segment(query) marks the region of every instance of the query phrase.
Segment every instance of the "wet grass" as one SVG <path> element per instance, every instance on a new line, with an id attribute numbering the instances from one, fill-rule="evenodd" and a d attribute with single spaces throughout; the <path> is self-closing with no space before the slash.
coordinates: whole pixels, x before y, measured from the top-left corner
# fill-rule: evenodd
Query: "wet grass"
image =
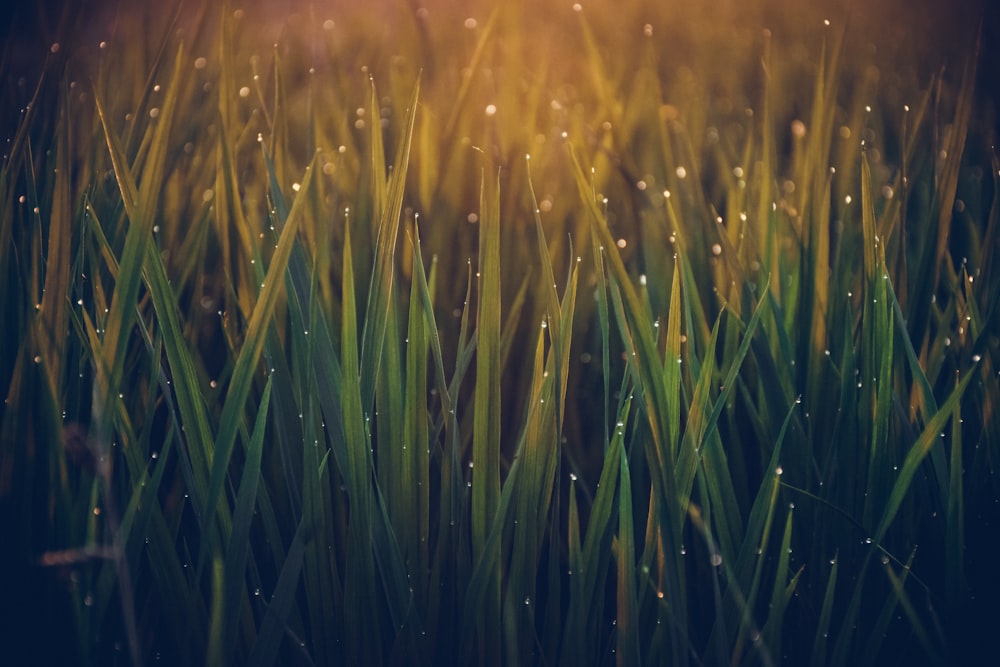
<path id="1" fill-rule="evenodd" d="M 204 2 L 175 15 L 143 10 L 95 18 L 66 12 L 46 58 L 27 62 L 10 48 L 1 64 L 6 132 L 0 186 L 0 292 L 2 296 L 0 494 L 4 552 L 3 650 L 14 662 L 274 664 L 797 664 L 952 663 L 974 658 L 987 639 L 1000 581 L 990 555 L 998 517 L 998 386 L 997 159 L 990 147 L 991 111 L 976 84 L 976 21 L 958 25 L 971 46 L 929 57 L 899 30 L 874 31 L 855 15 L 729 6 L 707 9 L 501 5 L 308 9 L 279 16 Z"/>

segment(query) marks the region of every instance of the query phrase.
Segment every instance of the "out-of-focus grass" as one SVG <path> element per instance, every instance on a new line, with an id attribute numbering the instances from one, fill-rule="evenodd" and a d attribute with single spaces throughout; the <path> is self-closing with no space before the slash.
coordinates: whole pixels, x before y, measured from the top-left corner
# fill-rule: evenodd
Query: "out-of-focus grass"
<path id="1" fill-rule="evenodd" d="M 368 6 L 142 8 L 19 15 L 53 30 L 43 49 L 17 36 L 2 58 L 4 151 L 0 184 L 0 290 L 2 306 L 0 461 L 4 649 L 13 662 L 407 663 L 848 664 L 896 659 L 947 663 L 975 657 L 1000 588 L 990 549 L 997 519 L 997 271 L 997 160 L 992 151 L 990 91 L 976 87 L 976 12 L 964 5 L 933 26 L 889 3 L 820 15 L 791 3 L 624 6 L 429 3 L 423 7 L 387 1 Z M 933 28 L 948 39 L 932 50 L 919 43 Z"/>

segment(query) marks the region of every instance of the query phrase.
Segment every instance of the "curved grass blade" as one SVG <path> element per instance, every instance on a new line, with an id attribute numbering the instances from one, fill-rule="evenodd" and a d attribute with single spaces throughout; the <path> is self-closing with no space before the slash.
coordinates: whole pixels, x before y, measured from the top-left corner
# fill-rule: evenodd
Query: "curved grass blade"
<path id="1" fill-rule="evenodd" d="M 222 490 L 243 412 L 263 350 L 266 338 L 284 283 L 283 279 L 296 239 L 296 235 L 317 161 L 316 156 L 308 167 L 302 179 L 301 190 L 292 207 L 279 239 L 248 326 L 243 346 L 235 363 L 227 397 L 220 417 L 214 452 L 211 462 L 211 476 L 206 495 L 204 527 L 211 532 L 215 514 L 220 503 Z M 205 562 L 212 540 L 208 539 L 202 542 L 199 566 Z"/>
<path id="2" fill-rule="evenodd" d="M 267 609 L 247 664 L 256 667 L 264 667 L 276 664 L 283 637 L 286 631 L 286 622 L 295 601 L 295 592 L 298 587 L 303 563 L 308 529 L 304 515 L 299 523 L 283 564 L 273 593 L 267 605 Z"/>
<path id="3" fill-rule="evenodd" d="M 977 377 L 978 362 L 973 368 L 969 369 L 937 413 L 930 418 L 920 436 L 907 453 L 895 482 L 889 494 L 887 503 L 872 538 L 873 544 L 877 545 L 881 543 L 910 490 L 910 486 L 918 468 L 933 446 L 940 441 L 940 434 L 945 425 L 955 414 L 960 400 L 972 379 Z"/>

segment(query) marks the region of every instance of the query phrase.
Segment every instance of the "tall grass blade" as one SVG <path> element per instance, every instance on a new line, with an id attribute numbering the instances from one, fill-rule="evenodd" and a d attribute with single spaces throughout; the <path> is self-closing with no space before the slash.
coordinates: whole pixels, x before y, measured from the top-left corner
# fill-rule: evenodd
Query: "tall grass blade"
<path id="1" fill-rule="evenodd" d="M 220 418 L 211 465 L 211 476 L 206 495 L 204 527 L 211 531 L 236 440 L 238 428 L 242 421 L 241 417 L 257 371 L 268 330 L 284 284 L 283 278 L 295 243 L 298 227 L 300 223 L 316 162 L 315 157 L 313 163 L 307 168 L 303 177 L 300 195 L 292 206 L 288 219 L 280 234 L 278 244 L 269 266 L 250 320 L 244 342 L 234 366 L 229 389 Z M 199 563 L 203 563 L 212 539 L 204 541 Z"/>
<path id="2" fill-rule="evenodd" d="M 617 538 L 617 577 L 616 658 L 618 665 L 633 665 L 642 663 L 640 648 L 639 614 L 637 596 L 637 581 L 635 567 L 635 548 L 632 485 L 627 457 L 624 447 L 620 450 L 619 513 L 619 526 Z"/>
<path id="3" fill-rule="evenodd" d="M 392 306 L 396 246 L 406 182 L 409 157 L 420 87 L 419 80 L 414 86 L 403 128 L 403 133 L 395 155 L 392 174 L 389 178 L 385 204 L 379 214 L 373 269 L 370 282 L 361 343 L 361 371 L 362 407 L 371 416 L 375 395 L 375 388 L 380 369 L 385 332 L 384 323 Z"/>
<path id="4" fill-rule="evenodd" d="M 500 496 L 500 382 L 500 329 L 501 315 L 500 292 L 500 217 L 499 182 L 488 190 L 484 176 L 482 183 L 480 229 L 479 307 L 477 313 L 476 389 L 473 446 L 472 509 L 472 542 L 474 558 L 479 560 L 484 558 L 488 533 L 497 513 Z M 499 559 L 491 556 L 497 567 L 490 576 L 486 598 L 478 611 L 477 635 L 480 639 L 479 662 L 497 661 L 500 656 L 500 582 Z"/>
<path id="5" fill-rule="evenodd" d="M 817 625 L 810 662 L 813 667 L 822 667 L 826 664 L 829 629 L 836 592 L 837 577 L 839 565 L 839 561 L 836 556 L 832 559 L 830 571 Z"/>
<path id="6" fill-rule="evenodd" d="M 219 605 L 220 626 L 213 625 L 212 637 L 218 637 L 219 645 L 217 655 L 225 664 L 232 661 L 231 651 L 237 644 L 238 623 L 245 612 L 241 607 L 246 598 L 246 566 L 249 555 L 249 543 L 251 523 L 257 499 L 257 490 L 259 485 L 266 427 L 273 383 L 269 380 L 265 386 L 251 436 L 247 448 L 247 455 L 235 501 L 233 515 L 233 527 L 229 544 L 226 551 Z"/>
<path id="7" fill-rule="evenodd" d="M 900 509 L 906 496 L 910 491 L 911 484 L 918 468 L 934 445 L 940 441 L 940 433 L 949 420 L 954 417 L 958 404 L 971 381 L 978 375 L 973 368 L 966 373 L 935 415 L 929 418 L 921 434 L 908 451 L 894 483 L 888 496 L 888 501 L 872 537 L 874 544 L 880 544 Z"/>
<path id="8" fill-rule="evenodd" d="M 603 586 L 608 573 L 614 526 L 613 520 L 615 515 L 624 446 L 624 425 L 628 420 L 632 398 L 627 398 L 617 416 L 621 426 L 616 427 L 606 456 L 581 547 L 579 543 L 578 512 L 574 493 L 570 498 L 571 556 L 570 597 L 560 662 L 569 665 L 585 663 L 587 656 L 597 655 L 602 637 L 599 622 L 603 615 L 603 604 L 593 604 L 595 592 Z"/>

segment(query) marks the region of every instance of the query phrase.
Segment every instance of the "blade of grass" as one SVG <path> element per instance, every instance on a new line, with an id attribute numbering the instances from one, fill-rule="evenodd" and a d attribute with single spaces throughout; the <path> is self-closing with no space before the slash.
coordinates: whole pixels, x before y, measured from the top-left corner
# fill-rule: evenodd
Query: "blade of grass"
<path id="1" fill-rule="evenodd" d="M 282 639 L 286 631 L 286 621 L 295 601 L 295 592 L 299 583 L 304 557 L 307 527 L 304 515 L 299 523 L 283 564 L 272 595 L 267 605 L 267 609 L 251 652 L 247 664 L 256 667 L 262 667 L 275 664 L 278 657 Z"/>
<path id="2" fill-rule="evenodd" d="M 489 530 L 497 513 L 500 496 L 500 438 L 501 434 L 500 375 L 500 216 L 499 182 L 487 191 L 485 175 L 481 185 L 479 296 L 476 331 L 477 349 L 476 380 L 474 412 L 472 502 L 472 542 L 474 559 L 483 559 Z M 495 558 L 496 567 L 490 576 L 488 596 L 478 611 L 477 634 L 479 638 L 479 663 L 500 660 L 500 560 Z"/>
<path id="3" fill-rule="evenodd" d="M 930 664 L 945 664 L 946 660 L 938 648 L 932 644 L 924 627 L 923 621 L 917 613 L 910 598 L 905 589 L 905 583 L 910 573 L 915 554 L 915 549 L 904 566 L 902 576 L 897 575 L 890 564 L 885 564 L 884 569 L 898 603 L 903 610 L 913 629 L 924 655 Z"/>
<path id="4" fill-rule="evenodd" d="M 767 475 L 757 494 L 748 517 L 747 527 L 738 553 L 729 573 L 731 579 L 724 601 L 723 623 L 713 628 L 714 637 L 709 645 L 723 644 L 724 628 L 740 627 L 733 652 L 742 651 L 745 636 L 756 631 L 756 624 L 751 613 L 756 607 L 766 561 L 764 553 L 770 542 L 781 481 L 781 457 L 788 429 L 796 407 L 794 403 L 789 409 L 780 429 L 765 471 Z M 729 561 L 724 559 L 723 563 L 728 568 Z"/>
<path id="5" fill-rule="evenodd" d="M 270 378 L 263 391 L 252 433 L 247 449 L 247 454 L 233 511 L 233 527 L 222 571 L 223 580 L 220 593 L 220 625 L 214 624 L 209 636 L 223 643 L 216 648 L 215 654 L 222 660 L 219 664 L 230 663 L 236 642 L 239 618 L 243 611 L 239 608 L 245 595 L 246 565 L 250 550 L 250 529 L 257 498 L 257 491 L 260 480 L 264 440 L 272 387 Z"/>
<path id="6" fill-rule="evenodd" d="M 375 395 L 375 387 L 382 359 L 382 349 L 385 337 L 385 329 L 383 325 L 392 302 L 394 279 L 395 255 L 400 217 L 404 197 L 410 149 L 420 87 L 419 79 L 415 84 L 404 124 L 403 136 L 397 148 L 386 196 L 385 206 L 379 213 L 378 230 L 373 269 L 370 282 L 361 343 L 361 369 L 362 406 L 367 414 L 371 414 Z"/>
<path id="7" fill-rule="evenodd" d="M 789 582 L 788 577 L 791 548 L 792 522 L 793 512 L 790 510 L 787 515 L 784 533 L 778 555 L 778 563 L 774 574 L 775 578 L 771 599 L 768 609 L 768 615 L 761 632 L 762 639 L 761 643 L 763 647 L 767 647 L 767 655 L 777 664 L 776 656 L 780 656 L 781 652 L 783 623 L 786 609 L 793 590 L 801 571 Z M 757 646 L 758 650 L 762 650 L 762 646 Z"/>
<path id="8" fill-rule="evenodd" d="M 810 662 L 813 667 L 824 667 L 827 659 L 827 648 L 830 624 L 835 596 L 839 561 L 835 555 L 831 563 L 831 567 L 817 625 Z"/>
<path id="9" fill-rule="evenodd" d="M 607 576 L 613 538 L 615 506 L 621 474 L 621 459 L 624 446 L 624 425 L 627 421 L 632 399 L 627 398 L 617 416 L 620 426 L 616 428 L 607 452 L 581 548 L 579 542 L 578 513 L 575 496 L 571 494 L 570 527 L 577 526 L 571 533 L 571 566 L 569 611 L 563 636 L 561 663 L 568 665 L 582 664 L 590 656 L 595 656 L 600 639 L 599 622 L 603 615 L 603 603 L 595 594 Z"/>
<path id="10" fill-rule="evenodd" d="M 302 179 L 302 185 L 299 196 L 293 204 L 284 228 L 280 232 L 278 244 L 269 266 L 248 326 L 243 346 L 235 363 L 229 389 L 221 415 L 211 463 L 211 474 L 206 496 L 204 526 L 211 531 L 221 496 L 243 411 L 256 374 L 273 314 L 282 293 L 283 279 L 295 241 L 298 228 L 316 164 L 316 156 L 308 167 Z M 215 549 L 212 539 L 203 541 L 198 564 L 204 564 L 210 549 Z"/>
<path id="11" fill-rule="evenodd" d="M 361 380 L 358 369 L 358 346 L 355 301 L 355 289 L 350 228 L 345 226 L 342 310 L 341 365 L 344 370 L 342 389 L 342 415 L 347 441 L 347 467 L 343 470 L 351 504 L 345 572 L 345 608 L 354 611 L 345 617 L 346 625 L 347 654 L 353 662 L 380 660 L 380 645 L 374 641 L 378 629 L 374 601 L 367 593 L 376 589 L 374 568 L 371 561 L 372 551 L 371 530 L 374 500 L 371 485 L 372 464 L 370 442 L 361 396 Z"/>
<path id="12" fill-rule="evenodd" d="M 954 417 L 960 400 L 972 379 L 979 375 L 975 372 L 979 364 L 968 370 L 938 411 L 929 420 L 917 440 L 907 453 L 895 482 L 892 486 L 886 505 L 872 537 L 873 543 L 877 545 L 881 543 L 910 490 L 911 484 L 918 468 L 934 445 L 940 441 L 940 433 L 949 420 Z"/>
<path id="13" fill-rule="evenodd" d="M 658 474 L 653 476 L 657 491 L 663 499 L 666 507 L 675 508 L 683 507 L 686 497 L 681 495 L 681 491 L 674 473 L 674 461 L 666 447 L 669 437 L 665 419 L 670 410 L 668 405 L 680 397 L 667 395 L 651 322 L 643 317 L 644 309 L 627 273 L 623 262 L 608 228 L 606 220 L 593 197 L 582 169 L 571 147 L 570 154 L 580 199 L 589 212 L 593 242 L 603 247 L 604 256 L 608 259 L 614 286 L 621 290 L 623 306 L 628 323 L 630 337 L 634 340 L 634 351 L 639 360 L 638 367 L 641 392 L 658 462 Z M 676 553 L 680 547 L 680 533 L 683 514 L 677 508 L 664 528 L 665 549 L 670 553 Z M 683 588 L 675 568 L 667 570 L 673 579 L 665 584 L 670 595 L 682 596 Z M 677 618 L 677 627 L 671 625 L 671 632 L 678 636 L 686 636 L 686 617 L 681 613 Z M 678 599 L 676 603 L 681 610 L 685 606 L 684 599 Z M 675 648 L 681 644 L 678 640 L 673 642 Z"/>
<path id="14" fill-rule="evenodd" d="M 642 664 L 642 660 L 639 645 L 639 614 L 636 588 L 637 582 L 635 568 L 635 545 L 633 519 L 632 484 L 626 452 L 623 447 L 620 451 L 620 478 L 618 490 L 619 522 L 617 541 L 617 577 L 616 658 L 618 666 Z"/>
<path id="15" fill-rule="evenodd" d="M 416 279 L 411 281 L 408 323 L 406 339 L 406 358 L 403 449 L 401 479 L 405 497 L 402 506 L 404 514 L 399 533 L 405 558 L 416 575 L 419 602 L 425 605 L 428 591 L 424 587 L 429 566 L 428 554 L 430 531 L 430 441 L 427 401 L 429 341 L 428 320 L 425 316 L 420 281 Z M 414 265 L 421 264 L 419 231 L 415 224 L 411 241 Z"/>
<path id="16" fill-rule="evenodd" d="M 70 169 L 70 153 L 71 148 L 70 125 L 65 115 L 71 113 L 67 91 L 63 91 L 60 103 L 63 120 L 58 124 L 55 161 L 57 165 L 51 197 L 51 211 L 49 215 L 49 240 L 45 261 L 45 280 L 41 298 L 38 325 L 38 339 L 45 342 L 41 347 L 52 395 L 58 396 L 66 344 L 65 333 L 68 329 L 68 318 L 67 305 L 69 298 L 71 259 L 72 223 Z"/>
<path id="17" fill-rule="evenodd" d="M 964 481 L 966 470 L 963 458 L 962 412 L 962 401 L 957 401 L 953 412 L 950 445 L 949 477 L 946 511 L 946 534 L 945 547 L 946 587 L 951 605 L 958 607 L 968 594 L 965 567 L 966 550 L 965 539 L 966 528 L 965 495 Z M 890 569 L 886 569 L 892 580 L 894 576 Z M 921 636 L 922 641 L 926 644 L 926 637 Z M 893 580 L 894 587 L 897 581 Z"/>

